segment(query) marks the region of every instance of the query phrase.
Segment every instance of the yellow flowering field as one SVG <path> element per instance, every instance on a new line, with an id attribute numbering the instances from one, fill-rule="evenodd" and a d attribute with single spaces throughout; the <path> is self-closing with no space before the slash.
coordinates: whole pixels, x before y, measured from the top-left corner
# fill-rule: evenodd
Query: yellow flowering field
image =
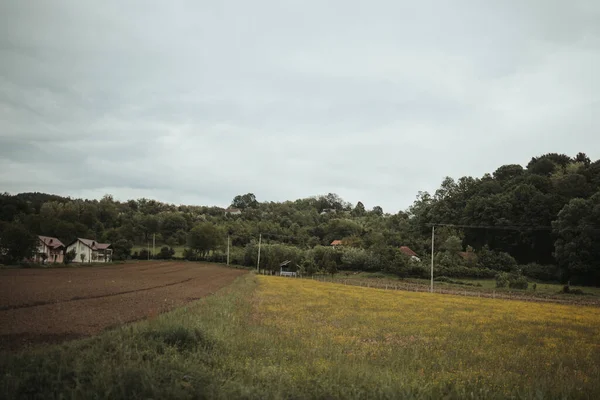
<path id="1" fill-rule="evenodd" d="M 261 353 L 254 352 L 253 366 L 264 370 L 266 363 L 271 366 L 272 378 L 291 389 L 313 384 L 315 396 L 338 397 L 395 397 L 399 395 L 412 397 L 487 398 L 600 398 L 600 308 L 502 300 L 374 289 L 298 279 L 259 276 L 253 304 L 254 345 L 261 341 L 268 343 L 268 349 Z"/>

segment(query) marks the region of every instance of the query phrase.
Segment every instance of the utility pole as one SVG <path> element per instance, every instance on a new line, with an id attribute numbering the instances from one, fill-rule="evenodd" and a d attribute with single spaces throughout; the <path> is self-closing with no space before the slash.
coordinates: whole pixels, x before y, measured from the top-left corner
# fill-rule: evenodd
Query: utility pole
<path id="1" fill-rule="evenodd" d="M 434 280 L 433 274 L 434 266 L 434 241 L 435 229 L 435 225 L 432 225 L 432 236 L 431 255 L 431 283 L 430 292 L 434 293 L 433 292 L 433 288 Z"/>
<path id="2" fill-rule="evenodd" d="M 229 266 L 230 262 L 230 237 L 228 234 L 227 241 L 227 266 Z"/>
<path id="3" fill-rule="evenodd" d="M 149 242 L 148 240 L 147 245 L 147 252 L 148 262 L 150 259 L 150 253 L 149 248 L 150 250 Z"/>
<path id="4" fill-rule="evenodd" d="M 261 242 L 262 234 L 259 234 L 259 240 L 258 253 L 257 268 L 257 272 L 260 273 L 260 260 L 261 246 Z"/>
<path id="5" fill-rule="evenodd" d="M 154 259 L 155 253 L 155 233 L 153 233 L 153 246 L 152 249 L 153 247 L 152 255 Z"/>

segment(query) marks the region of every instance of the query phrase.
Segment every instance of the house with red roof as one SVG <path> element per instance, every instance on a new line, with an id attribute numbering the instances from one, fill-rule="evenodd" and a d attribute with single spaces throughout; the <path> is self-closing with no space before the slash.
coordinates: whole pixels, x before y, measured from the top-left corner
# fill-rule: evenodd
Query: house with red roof
<path id="1" fill-rule="evenodd" d="M 330 245 L 335 247 L 336 246 L 341 246 L 343 244 L 342 241 L 343 240 L 333 240 Z"/>
<path id="2" fill-rule="evenodd" d="M 75 257 L 73 262 L 85 262 L 89 263 L 96 262 L 108 262 L 112 261 L 112 249 L 110 248 L 111 244 L 101 243 L 88 239 L 78 238 L 67 246 L 66 251 L 69 252 L 75 250 Z"/>
<path id="3" fill-rule="evenodd" d="M 63 243 L 58 239 L 54 237 L 43 236 L 39 235 L 38 238 L 38 245 L 33 261 L 37 263 L 62 263 L 63 261 L 65 247 Z"/>
<path id="4" fill-rule="evenodd" d="M 407 246 L 401 246 L 400 249 L 401 252 L 411 258 L 411 260 L 420 262 L 421 261 L 420 259 L 414 251 Z"/>

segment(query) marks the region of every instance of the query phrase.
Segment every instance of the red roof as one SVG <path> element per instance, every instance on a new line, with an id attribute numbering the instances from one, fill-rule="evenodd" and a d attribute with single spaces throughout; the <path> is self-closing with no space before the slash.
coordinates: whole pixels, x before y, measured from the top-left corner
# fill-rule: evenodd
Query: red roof
<path id="1" fill-rule="evenodd" d="M 340 240 L 335 240 L 331 242 L 331 246 L 333 246 L 342 245 L 342 241 Z"/>
<path id="2" fill-rule="evenodd" d="M 103 250 L 107 249 L 110 245 L 110 244 L 101 243 L 97 243 L 96 241 L 88 239 L 78 238 L 77 240 L 81 241 L 82 243 L 93 250 Z"/>
<path id="3" fill-rule="evenodd" d="M 400 251 L 404 254 L 408 256 L 415 257 L 417 257 L 417 255 L 413 250 L 406 246 L 401 246 L 400 249 Z"/>
<path id="4" fill-rule="evenodd" d="M 42 236 L 40 234 L 39 238 L 47 247 L 55 249 L 56 248 L 60 247 L 64 247 L 64 244 L 58 239 L 54 237 Z"/>
<path id="5" fill-rule="evenodd" d="M 473 252 L 458 252 L 458 255 L 464 259 L 466 259 L 465 260 L 470 258 L 475 259 L 477 258 L 476 254 Z"/>

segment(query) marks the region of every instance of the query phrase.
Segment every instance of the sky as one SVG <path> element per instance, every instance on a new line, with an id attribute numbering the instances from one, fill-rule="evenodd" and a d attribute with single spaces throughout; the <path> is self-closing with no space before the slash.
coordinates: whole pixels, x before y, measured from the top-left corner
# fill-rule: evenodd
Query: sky
<path id="1" fill-rule="evenodd" d="M 296 0 L 214 1 L 18 1 L 0 0 L 0 192 L 35 191 L 95 199 L 109 193 L 119 200 L 144 197 L 177 204 L 228 206 L 235 195 L 253 192 L 259 201 L 285 201 L 333 192 L 352 203 L 362 201 L 368 209 L 378 205 L 391 214 L 409 207 L 419 191 L 435 191 L 444 177 L 481 176 L 505 164 L 527 164 L 532 157 L 553 151 L 573 156 L 584 151 L 593 161 L 600 158 L 600 4 L 597 0 L 415 1 Z"/>

